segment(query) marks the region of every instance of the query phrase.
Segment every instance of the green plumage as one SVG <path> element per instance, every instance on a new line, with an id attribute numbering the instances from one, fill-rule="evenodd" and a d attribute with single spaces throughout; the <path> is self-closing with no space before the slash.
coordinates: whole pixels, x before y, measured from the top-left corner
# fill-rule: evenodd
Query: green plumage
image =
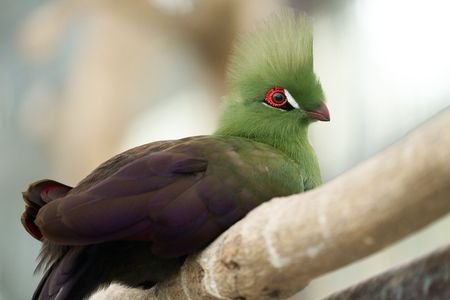
<path id="1" fill-rule="evenodd" d="M 322 183 L 320 173 L 315 153 L 308 140 L 308 127 L 312 120 L 305 111 L 313 111 L 323 105 L 324 99 L 323 91 L 313 69 L 313 44 L 312 27 L 308 18 L 304 15 L 297 15 L 292 11 L 288 10 L 271 18 L 250 33 L 241 36 L 231 60 L 228 75 L 228 92 L 222 116 L 215 134 L 239 136 L 244 137 L 267 144 L 281 151 L 298 164 L 305 182 L 305 188 L 310 189 Z M 281 87 L 288 90 L 300 105 L 300 109 L 289 111 L 280 111 L 261 105 L 267 91 L 274 87 Z"/>

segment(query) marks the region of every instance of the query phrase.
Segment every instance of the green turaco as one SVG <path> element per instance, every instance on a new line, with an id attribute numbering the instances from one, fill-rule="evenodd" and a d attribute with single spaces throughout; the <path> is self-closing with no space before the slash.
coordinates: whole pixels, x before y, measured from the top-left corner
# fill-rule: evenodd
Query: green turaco
<path id="1" fill-rule="evenodd" d="M 214 134 L 146 144 L 121 153 L 102 164 L 73 188 L 51 180 L 43 180 L 33 183 L 23 195 L 27 207 L 21 219 L 27 231 L 43 244 L 38 268 L 46 271 L 32 299 L 82 299 L 114 281 L 130 287 L 149 288 L 179 268 L 187 255 L 204 247 L 259 204 L 272 198 L 306 191 L 321 184 L 321 176 L 315 153 L 308 140 L 308 125 L 316 120 L 329 121 L 329 116 L 321 86 L 313 70 L 313 44 L 312 29 L 307 17 L 288 11 L 272 17 L 249 34 L 243 35 L 238 42 L 229 65 L 228 88 L 221 119 Z"/>

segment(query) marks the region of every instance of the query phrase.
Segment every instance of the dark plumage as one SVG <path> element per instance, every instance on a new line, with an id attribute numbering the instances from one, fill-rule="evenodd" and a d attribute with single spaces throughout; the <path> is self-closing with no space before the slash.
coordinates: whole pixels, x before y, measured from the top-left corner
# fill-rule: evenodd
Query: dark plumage
<path id="1" fill-rule="evenodd" d="M 28 229 L 30 220 L 36 224 L 41 234 L 45 237 L 41 257 L 43 267 L 50 267 L 34 296 L 35 299 L 53 299 L 60 293 L 58 299 L 76 299 L 87 295 L 100 286 L 115 281 L 134 287 L 149 287 L 178 268 L 186 255 L 205 246 L 254 207 L 275 196 L 288 195 L 302 190 L 303 183 L 298 166 L 281 152 L 267 145 L 239 137 L 201 136 L 181 140 L 152 143 L 132 149 L 108 160 L 72 189 L 53 181 L 41 181 L 30 186 L 24 197 L 29 207 L 23 216 L 24 224 Z M 255 165 L 255 159 L 264 159 L 264 165 Z M 42 205 L 36 217 L 35 209 Z M 64 191 L 65 195 L 55 191 Z"/>

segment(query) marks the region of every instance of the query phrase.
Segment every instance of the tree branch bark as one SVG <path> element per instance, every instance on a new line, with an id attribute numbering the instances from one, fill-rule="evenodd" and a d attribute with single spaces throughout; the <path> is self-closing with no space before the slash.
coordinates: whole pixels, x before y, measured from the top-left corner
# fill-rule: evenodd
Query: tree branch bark
<path id="1" fill-rule="evenodd" d="M 203 251 L 188 258 L 179 273 L 149 290 L 138 294 L 137 290 L 112 289 L 104 291 L 109 299 L 122 299 L 127 297 L 147 299 L 284 299 L 296 293 L 316 277 L 341 267 L 371 254 L 399 240 L 432 222 L 450 211 L 450 108 L 419 128 L 398 143 L 321 187 L 306 193 L 272 200 L 258 207 L 224 233 Z"/>
<path id="2" fill-rule="evenodd" d="M 370 299 L 387 300 L 422 299 L 433 300 L 450 299 L 450 286 L 449 282 L 450 276 L 450 245 L 435 251 L 423 257 L 401 267 L 390 270 L 347 289 L 334 294 L 323 300 L 372 300 Z"/>

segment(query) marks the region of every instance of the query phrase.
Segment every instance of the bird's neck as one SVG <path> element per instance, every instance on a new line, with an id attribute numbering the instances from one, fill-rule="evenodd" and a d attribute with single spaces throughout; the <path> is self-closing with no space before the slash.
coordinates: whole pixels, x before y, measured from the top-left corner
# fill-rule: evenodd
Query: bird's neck
<path id="1" fill-rule="evenodd" d="M 322 183 L 320 171 L 316 155 L 314 150 L 309 141 L 308 134 L 308 126 L 298 127 L 295 133 L 291 132 L 280 132 L 275 135 L 266 134 L 263 130 L 261 135 L 255 132 L 249 135 L 248 131 L 242 131 L 238 130 L 239 126 L 231 126 L 229 127 L 221 127 L 214 133 L 217 135 L 237 136 L 250 139 L 262 143 L 269 145 L 282 152 L 299 165 L 305 179 L 305 188 L 308 189 L 314 188 Z"/>

